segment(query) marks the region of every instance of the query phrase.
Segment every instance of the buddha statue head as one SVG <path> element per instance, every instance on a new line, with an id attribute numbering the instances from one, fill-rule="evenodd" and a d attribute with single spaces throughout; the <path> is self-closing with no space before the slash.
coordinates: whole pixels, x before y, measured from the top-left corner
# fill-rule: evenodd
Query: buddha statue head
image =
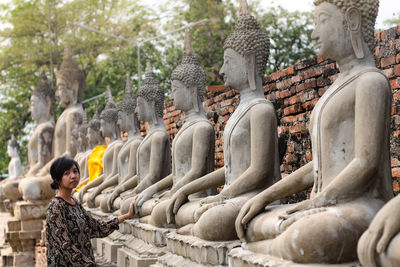
<path id="1" fill-rule="evenodd" d="M 107 88 L 108 100 L 106 105 L 104 109 L 100 114 L 101 126 L 100 130 L 104 138 L 105 137 L 115 137 L 115 135 L 116 131 L 119 135 L 119 128 L 117 124 L 118 118 L 118 111 L 114 103 L 114 102 L 109 85 Z"/>
<path id="2" fill-rule="evenodd" d="M 13 134 L 12 137 L 10 141 L 8 142 L 7 149 L 7 153 L 10 158 L 13 158 L 18 156 L 19 150 L 19 145 Z"/>
<path id="3" fill-rule="evenodd" d="M 45 121 L 52 119 L 54 115 L 55 95 L 54 91 L 49 85 L 48 80 L 44 72 L 42 72 L 38 85 L 32 93 L 30 104 L 30 109 L 31 115 L 33 120 L 38 121 L 42 119 L 47 120 Z"/>
<path id="4" fill-rule="evenodd" d="M 367 56 L 371 58 L 374 52 L 375 44 L 374 28 L 379 6 L 379 0 L 348 1 L 338 0 L 315 0 L 314 3 L 316 7 L 315 12 L 315 28 L 312 34 L 312 38 L 316 41 L 320 54 L 335 60 L 348 57 L 353 53 L 358 59 L 362 59 Z"/>
<path id="5" fill-rule="evenodd" d="M 175 107 L 180 110 L 186 111 L 193 109 L 197 112 L 199 112 L 202 99 L 206 92 L 205 91 L 206 75 L 195 56 L 192 48 L 189 31 L 187 31 L 185 35 L 185 39 L 182 63 L 176 67 L 176 68 L 172 73 L 171 79 L 172 95 Z"/>
<path id="6" fill-rule="evenodd" d="M 83 92 L 85 84 L 85 75 L 83 71 L 79 69 L 77 65 L 73 61 L 71 52 L 67 44 L 64 51 L 63 60 L 59 71 L 57 74 L 57 89 L 56 94 L 60 101 L 60 106 L 64 108 L 74 104 L 81 103 L 83 98 Z"/>
<path id="7" fill-rule="evenodd" d="M 145 78 L 143 85 L 139 90 L 137 96 L 137 105 L 135 111 L 140 121 L 153 122 L 156 126 L 158 123 L 158 119 L 161 118 L 161 120 L 163 115 L 164 99 L 164 91 L 159 85 L 155 78 L 155 76 L 149 63 L 147 63 Z"/>
<path id="8" fill-rule="evenodd" d="M 236 23 L 233 33 L 229 36 L 227 38 L 224 45 L 224 64 L 221 69 L 220 73 L 224 76 L 225 85 L 233 88 L 239 90 L 250 88 L 251 90 L 262 89 L 262 78 L 265 74 L 266 66 L 269 54 L 269 46 L 270 44 L 268 36 L 262 31 L 255 17 L 250 14 L 249 8 L 246 0 L 241 0 L 240 4 L 239 17 Z"/>
<path id="9" fill-rule="evenodd" d="M 98 110 L 98 105 L 96 102 L 95 108 L 95 112 L 93 117 L 89 122 L 87 126 L 87 138 L 88 142 L 91 146 L 95 146 L 103 143 L 104 139 L 102 135 L 100 130 L 101 126 L 100 116 Z"/>
<path id="10" fill-rule="evenodd" d="M 87 114 L 86 109 L 84 112 L 83 121 L 81 125 L 79 127 L 77 133 L 77 140 L 81 151 L 86 151 L 88 144 L 87 132 L 88 126 Z"/>
<path id="11" fill-rule="evenodd" d="M 121 102 L 118 107 L 118 124 L 121 131 L 128 132 L 138 133 L 140 128 L 140 124 L 135 113 L 135 111 L 137 104 L 137 100 L 136 96 L 132 92 L 132 84 L 129 75 L 127 73 L 126 78 L 125 97 Z"/>

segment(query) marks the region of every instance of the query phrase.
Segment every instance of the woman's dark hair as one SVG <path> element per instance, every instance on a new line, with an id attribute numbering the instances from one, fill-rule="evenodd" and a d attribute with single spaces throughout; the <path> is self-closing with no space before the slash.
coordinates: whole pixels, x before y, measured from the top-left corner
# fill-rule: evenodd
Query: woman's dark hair
<path id="1" fill-rule="evenodd" d="M 52 185 L 51 183 L 51 188 L 55 190 L 58 189 L 62 178 L 65 171 L 68 170 L 74 165 L 78 168 L 78 173 L 80 173 L 79 168 L 79 166 L 77 162 L 71 158 L 67 157 L 60 157 L 53 162 L 50 168 L 50 173 L 53 180 Z"/>

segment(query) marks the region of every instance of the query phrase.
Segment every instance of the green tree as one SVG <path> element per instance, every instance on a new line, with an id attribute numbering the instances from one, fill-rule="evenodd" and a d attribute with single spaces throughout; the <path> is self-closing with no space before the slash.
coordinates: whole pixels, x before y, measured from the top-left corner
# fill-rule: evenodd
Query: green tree
<path id="1" fill-rule="evenodd" d="M 385 20 L 384 23 L 385 25 L 390 27 L 391 26 L 395 26 L 400 25 L 400 12 L 398 12 L 397 15 L 393 13 L 393 18 Z"/>

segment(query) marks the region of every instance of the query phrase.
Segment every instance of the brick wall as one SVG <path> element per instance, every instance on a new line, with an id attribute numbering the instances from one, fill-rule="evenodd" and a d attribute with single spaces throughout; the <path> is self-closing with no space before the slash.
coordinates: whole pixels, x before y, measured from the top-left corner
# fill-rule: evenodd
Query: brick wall
<path id="1" fill-rule="evenodd" d="M 279 145 L 281 164 L 281 170 L 284 175 L 289 174 L 311 160 L 312 158 L 310 137 L 307 128 L 311 112 L 318 100 L 337 77 L 338 70 L 335 62 L 319 56 L 299 62 L 288 68 L 274 73 L 264 78 L 264 87 L 265 97 L 274 104 L 278 120 Z M 393 186 L 395 192 L 399 193 L 400 171 L 400 26 L 398 26 L 376 34 L 378 45 L 375 52 L 377 67 L 383 70 L 389 78 L 393 93 L 391 146 Z M 222 136 L 226 122 L 239 104 L 239 95 L 237 91 L 228 89 L 223 86 L 213 86 L 207 88 L 207 95 L 204 101 L 204 106 L 208 117 L 213 124 L 216 132 L 215 161 L 215 167 L 219 168 L 223 166 Z M 182 125 L 184 115 L 174 108 L 172 101 L 165 104 L 164 121 L 172 140 Z"/>

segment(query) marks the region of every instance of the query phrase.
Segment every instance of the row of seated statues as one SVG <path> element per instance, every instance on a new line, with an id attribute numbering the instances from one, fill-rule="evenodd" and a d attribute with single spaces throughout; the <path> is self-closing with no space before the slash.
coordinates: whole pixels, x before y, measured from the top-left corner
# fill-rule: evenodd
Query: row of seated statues
<path id="1" fill-rule="evenodd" d="M 110 91 L 105 109 L 88 123 L 81 104 L 84 78 L 75 64 L 67 47 L 62 65 L 57 77 L 57 93 L 65 110 L 55 124 L 53 118 L 54 110 L 51 92 L 43 75 L 31 99 L 32 118 L 39 123 L 29 143 L 30 170 L 24 177 L 3 185 L 3 193 L 8 199 L 22 197 L 29 200 L 46 199 L 55 193 L 50 189 L 48 167 L 54 158 L 64 155 L 74 156 L 81 166 L 82 179 L 74 196 L 88 208 L 98 208 L 105 213 L 124 214 L 134 198 L 136 213 L 141 222 L 164 228 L 177 228 L 177 233 L 211 241 L 242 240 L 244 249 L 300 263 L 338 263 L 355 261 L 358 257 L 363 266 L 400 266 L 400 224 L 399 197 L 393 199 L 390 158 L 390 121 L 392 94 L 388 80 L 384 73 L 376 68 L 373 53 L 375 45 L 374 27 L 379 5 L 379 0 L 344 1 L 340 0 L 315 0 L 315 28 L 312 34 L 320 54 L 336 61 L 340 71 L 339 76 L 319 100 L 312 113 L 309 126 L 312 146 L 313 160 L 281 180 L 278 146 L 277 119 L 273 103 L 265 98 L 262 84 L 269 54 L 270 39 L 249 11 L 247 0 L 241 0 L 239 14 L 235 28 L 224 43 L 224 62 L 220 72 L 227 86 L 240 92 L 240 103 L 225 125 L 223 139 L 224 167 L 214 171 L 215 132 L 203 109 L 202 100 L 205 95 L 206 75 L 194 54 L 188 33 L 186 34 L 182 61 L 173 72 L 171 78 L 172 97 L 175 108 L 184 112 L 185 121 L 171 144 L 163 119 L 164 92 L 157 82 L 151 66 L 147 65 L 144 83 L 135 96 L 128 76 L 124 100 L 116 107 Z M 281 199 L 312 187 L 310 198 L 295 204 L 281 204 Z M 100 170 L 89 163 L 93 154 L 100 155 L 102 161 Z M 148 123 L 147 134 L 142 140 L 139 121 Z M 126 141 L 121 140 L 121 132 L 129 133 Z"/>

